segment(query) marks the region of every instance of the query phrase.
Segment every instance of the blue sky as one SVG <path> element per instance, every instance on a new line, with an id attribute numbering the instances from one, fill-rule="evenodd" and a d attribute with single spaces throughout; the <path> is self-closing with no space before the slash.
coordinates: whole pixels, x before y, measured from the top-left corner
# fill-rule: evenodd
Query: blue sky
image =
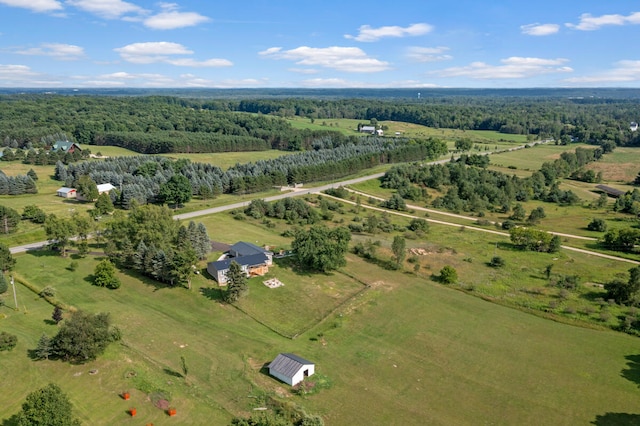
<path id="1" fill-rule="evenodd" d="M 636 0 L 599 1 L 500 0 L 484 1 L 398 0 L 394 1 L 328 0 L 313 2 L 285 0 L 201 1 L 182 0 L 177 3 L 134 0 L 0 0 L 0 87 L 213 87 L 217 88 L 286 87 L 330 88 L 355 87 L 397 88 L 460 87 L 508 88 L 513 87 L 640 87 L 640 3 Z"/>

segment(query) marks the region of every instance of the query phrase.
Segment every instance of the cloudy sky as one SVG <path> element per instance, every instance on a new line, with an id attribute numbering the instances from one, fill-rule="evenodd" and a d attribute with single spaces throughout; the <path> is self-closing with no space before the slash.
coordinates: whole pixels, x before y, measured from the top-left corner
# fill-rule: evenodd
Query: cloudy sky
<path id="1" fill-rule="evenodd" d="M 285 0 L 208 1 L 181 0 L 177 3 L 131 0 L 0 0 L 0 87 L 303 87 L 323 88 L 360 87 L 640 87 L 640 2 L 636 0 L 596 1 L 444 0 L 350 0 L 313 2 Z"/>

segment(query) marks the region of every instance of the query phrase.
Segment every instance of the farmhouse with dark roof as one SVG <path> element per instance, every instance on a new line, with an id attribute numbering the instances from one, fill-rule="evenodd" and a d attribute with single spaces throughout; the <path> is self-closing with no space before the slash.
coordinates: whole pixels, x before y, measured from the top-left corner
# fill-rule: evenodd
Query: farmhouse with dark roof
<path id="1" fill-rule="evenodd" d="M 209 262 L 207 266 L 207 270 L 212 277 L 221 285 L 225 285 L 227 281 L 226 275 L 232 262 L 238 263 L 243 271 L 248 277 L 265 275 L 272 264 L 273 252 L 247 242 L 238 242 L 230 247 L 225 258 L 213 262 Z"/>

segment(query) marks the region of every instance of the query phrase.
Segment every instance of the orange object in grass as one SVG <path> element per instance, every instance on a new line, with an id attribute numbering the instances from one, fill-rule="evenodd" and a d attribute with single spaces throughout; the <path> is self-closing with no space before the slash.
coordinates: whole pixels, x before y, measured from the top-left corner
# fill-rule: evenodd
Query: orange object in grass
<path id="1" fill-rule="evenodd" d="M 175 416 L 177 412 L 175 408 L 169 408 L 167 411 L 168 415 L 171 416 Z"/>

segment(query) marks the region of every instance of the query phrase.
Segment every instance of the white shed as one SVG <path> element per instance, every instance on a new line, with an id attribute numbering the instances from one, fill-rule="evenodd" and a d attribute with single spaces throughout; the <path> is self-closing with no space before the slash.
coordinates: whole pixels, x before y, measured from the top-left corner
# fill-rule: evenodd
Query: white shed
<path id="1" fill-rule="evenodd" d="M 72 188 L 64 187 L 57 189 L 57 196 L 64 198 L 75 198 L 76 196 L 76 189 Z"/>
<path id="2" fill-rule="evenodd" d="M 269 374 L 292 386 L 294 386 L 305 379 L 305 378 L 314 374 L 315 370 L 315 364 L 305 359 L 290 353 L 280 353 L 269 365 Z"/>

